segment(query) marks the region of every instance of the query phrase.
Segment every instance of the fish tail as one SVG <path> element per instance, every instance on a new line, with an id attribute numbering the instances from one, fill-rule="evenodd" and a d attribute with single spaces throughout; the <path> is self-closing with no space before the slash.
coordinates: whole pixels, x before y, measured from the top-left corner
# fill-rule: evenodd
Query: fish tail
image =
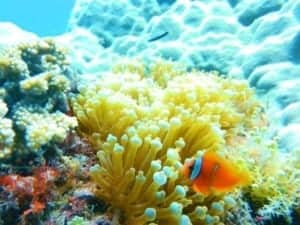
<path id="1" fill-rule="evenodd" d="M 240 177 L 241 177 L 241 184 L 246 185 L 250 184 L 251 182 L 252 184 L 253 179 L 250 173 L 251 172 L 246 171 L 242 173 Z"/>

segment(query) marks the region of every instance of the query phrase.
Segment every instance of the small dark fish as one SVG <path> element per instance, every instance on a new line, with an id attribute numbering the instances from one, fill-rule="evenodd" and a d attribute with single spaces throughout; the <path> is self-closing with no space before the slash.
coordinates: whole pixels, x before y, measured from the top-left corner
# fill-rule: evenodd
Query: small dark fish
<path id="1" fill-rule="evenodd" d="M 163 33 L 158 36 L 152 38 L 148 40 L 148 42 L 152 42 L 160 39 L 166 36 L 166 34 L 167 36 L 169 32 L 167 31 Z"/>

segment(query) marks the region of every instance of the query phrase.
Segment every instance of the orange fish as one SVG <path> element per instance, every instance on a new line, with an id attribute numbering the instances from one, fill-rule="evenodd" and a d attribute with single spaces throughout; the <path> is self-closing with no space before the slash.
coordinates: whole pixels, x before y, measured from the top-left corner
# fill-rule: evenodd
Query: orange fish
<path id="1" fill-rule="evenodd" d="M 209 151 L 205 152 L 203 156 L 196 159 L 191 160 L 185 163 L 183 167 L 183 172 L 185 176 L 189 178 L 192 182 L 193 188 L 196 192 L 200 192 L 207 195 L 213 192 L 217 193 L 221 193 L 228 192 L 234 189 L 235 187 L 250 184 L 251 180 L 249 172 L 246 170 L 240 170 L 236 167 L 229 161 L 219 156 L 215 152 Z"/>

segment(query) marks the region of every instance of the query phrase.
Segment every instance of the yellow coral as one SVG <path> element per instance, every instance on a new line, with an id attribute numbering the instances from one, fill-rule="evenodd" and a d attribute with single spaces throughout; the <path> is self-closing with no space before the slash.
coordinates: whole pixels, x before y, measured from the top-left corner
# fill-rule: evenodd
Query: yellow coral
<path id="1" fill-rule="evenodd" d="M 39 150 L 41 147 L 45 148 L 51 148 L 49 144 L 55 142 L 62 142 L 67 135 L 68 131 L 76 126 L 76 119 L 62 113 L 68 110 L 66 95 L 70 85 L 69 81 L 65 75 L 67 63 L 64 50 L 56 46 L 54 42 L 50 40 L 41 40 L 22 44 L 15 47 L 6 49 L 0 52 L 0 76 L 1 82 L 0 95 L 1 100 L 0 101 L 0 158 L 11 159 L 15 158 L 18 154 L 22 155 L 30 152 Z M 26 163 L 21 160 L 17 159 L 21 163 Z M 4 102 L 7 106 L 3 107 Z"/>
<path id="2" fill-rule="evenodd" d="M 57 74 L 57 72 L 53 71 L 49 72 L 42 73 L 37 75 L 21 81 L 20 84 L 20 88 L 22 92 L 27 93 L 31 93 L 36 95 L 40 95 L 47 94 L 47 90 L 55 89 L 55 91 L 60 91 L 62 92 L 68 90 L 69 86 L 69 82 L 67 78 L 65 76 Z"/>
<path id="3" fill-rule="evenodd" d="M 11 120 L 5 117 L 8 111 L 8 109 L 5 103 L 0 98 L 0 144 L 1 148 L 0 153 L 0 159 L 4 158 L 8 156 L 12 153 L 14 146 L 13 147 L 14 143 L 15 133 L 13 129 L 13 125 Z"/>
<path id="4" fill-rule="evenodd" d="M 77 122 L 76 118 L 68 116 L 60 112 L 50 113 L 52 114 L 46 112 L 42 113 L 32 113 L 22 107 L 16 114 L 14 119 L 16 120 L 16 124 L 20 130 L 26 131 L 25 132 L 26 145 L 33 151 L 37 151 L 44 145 L 50 143 L 48 142 L 58 143 L 62 142 L 66 137 L 69 131 L 77 126 Z"/>
<path id="5" fill-rule="evenodd" d="M 214 74 L 199 72 L 184 74 L 168 64 L 162 63 L 149 69 L 146 75 L 140 67 L 124 66 L 117 69 L 117 73 L 103 76 L 99 83 L 82 90 L 80 94 L 72 100 L 74 112 L 79 122 L 79 132 L 90 140 L 97 151 L 99 163 L 93 166 L 90 171 L 92 179 L 95 183 L 95 194 L 110 203 L 117 212 L 121 212 L 120 223 L 134 225 L 150 224 L 217 224 L 221 225 L 227 211 L 233 207 L 235 200 L 228 196 L 216 196 L 207 198 L 193 191 L 190 187 L 189 181 L 184 178 L 180 171 L 185 159 L 199 155 L 205 150 L 212 150 L 226 153 L 226 137 L 244 129 L 250 123 L 254 123 L 256 116 L 258 105 L 251 90 L 244 82 L 235 80 L 229 81 Z"/>
<path id="6" fill-rule="evenodd" d="M 265 217 L 269 217 L 270 218 L 276 214 L 279 216 L 285 216 L 289 221 L 290 211 L 292 207 L 296 208 L 300 206 L 299 202 L 300 194 L 300 171 L 297 167 L 299 164 L 299 158 L 297 159 L 299 152 L 296 151 L 287 153 L 280 153 L 275 140 L 271 141 L 268 144 L 262 145 L 262 138 L 257 138 L 256 142 L 252 143 L 247 143 L 251 148 L 248 147 L 248 151 L 244 153 L 244 157 L 251 157 L 254 151 L 256 154 L 262 154 L 258 157 L 252 157 L 253 161 L 250 162 L 254 175 L 256 178 L 253 184 L 249 188 L 247 192 L 255 208 L 257 208 L 259 214 Z M 257 153 L 257 149 L 259 149 L 259 153 Z"/>
<path id="7" fill-rule="evenodd" d="M 276 139 L 270 139 L 269 137 L 268 130 L 258 128 L 250 133 L 244 133 L 243 136 L 237 136 L 227 143 L 226 153 L 230 157 L 234 157 L 236 161 L 243 161 L 251 171 L 254 178 L 253 182 L 250 186 L 243 190 L 244 194 L 251 203 L 252 207 L 256 214 L 261 216 L 265 220 L 271 219 L 274 217 L 284 217 L 287 221 L 291 220 L 291 210 L 299 208 L 300 186 L 299 151 L 287 152 L 280 152 L 277 143 Z M 236 151 L 237 147 L 239 151 Z"/>

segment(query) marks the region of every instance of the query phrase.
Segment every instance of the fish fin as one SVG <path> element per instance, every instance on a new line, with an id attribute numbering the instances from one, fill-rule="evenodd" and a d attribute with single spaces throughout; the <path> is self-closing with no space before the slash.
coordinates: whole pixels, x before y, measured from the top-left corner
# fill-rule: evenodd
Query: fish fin
<path id="1" fill-rule="evenodd" d="M 213 161 L 220 164 L 220 165 L 224 165 L 226 166 L 230 165 L 230 162 L 225 158 L 220 155 L 216 152 L 211 150 L 205 152 L 203 157 L 204 157 L 209 160 L 212 161 Z"/>
<path id="2" fill-rule="evenodd" d="M 200 186 L 195 183 L 194 182 L 193 187 L 194 191 L 200 193 L 204 194 L 205 195 L 209 195 L 210 192 L 209 187 L 205 186 Z"/>
<path id="3" fill-rule="evenodd" d="M 216 194 L 222 194 L 226 193 L 231 192 L 234 190 L 234 187 L 226 187 L 218 188 L 220 187 L 216 188 L 211 188 L 212 192 Z"/>

